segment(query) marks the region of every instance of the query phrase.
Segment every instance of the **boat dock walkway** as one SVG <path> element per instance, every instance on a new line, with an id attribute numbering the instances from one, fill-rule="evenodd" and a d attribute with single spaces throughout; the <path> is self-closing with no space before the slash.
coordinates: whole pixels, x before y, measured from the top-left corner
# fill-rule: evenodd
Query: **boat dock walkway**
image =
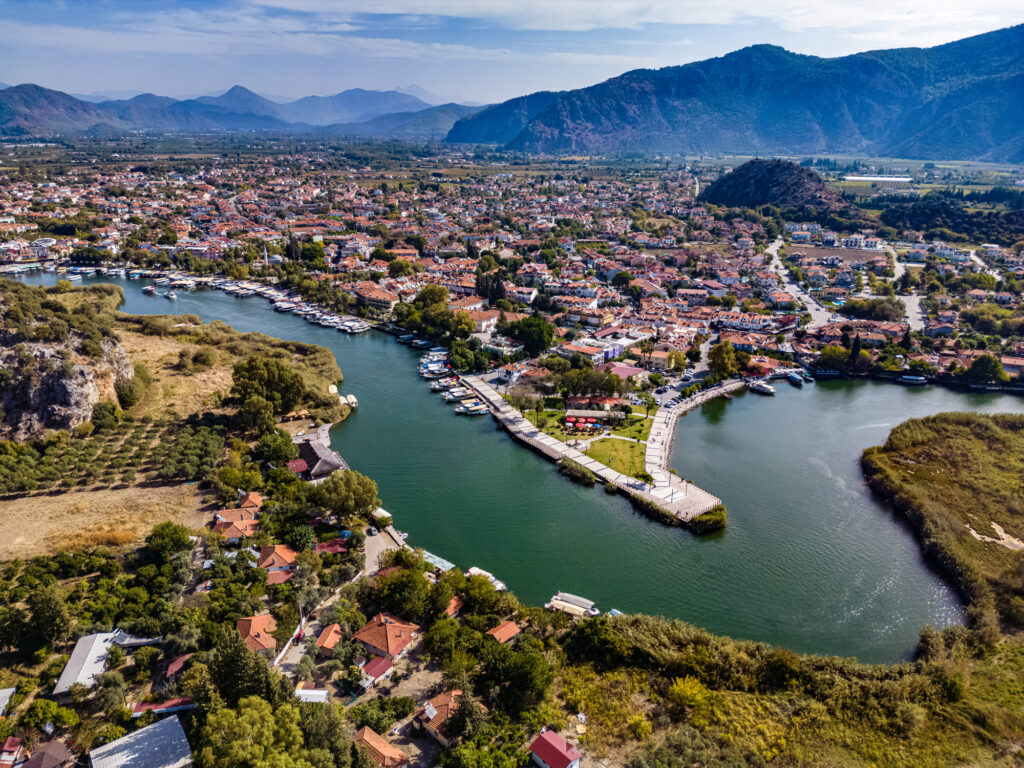
<path id="1" fill-rule="evenodd" d="M 460 379 L 475 391 L 491 412 L 506 428 L 513 438 L 531 447 L 554 461 L 564 458 L 574 461 L 590 470 L 602 482 L 614 485 L 624 492 L 644 499 L 668 511 L 681 521 L 688 522 L 721 502 L 718 498 L 666 471 L 660 470 L 653 485 L 616 471 L 538 429 L 509 404 L 495 388 L 478 376 L 464 376 Z"/>

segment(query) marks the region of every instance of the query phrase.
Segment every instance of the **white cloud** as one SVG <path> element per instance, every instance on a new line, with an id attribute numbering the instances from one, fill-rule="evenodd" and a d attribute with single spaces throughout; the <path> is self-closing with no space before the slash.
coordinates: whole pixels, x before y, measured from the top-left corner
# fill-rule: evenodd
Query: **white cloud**
<path id="1" fill-rule="evenodd" d="M 901 35 L 906 46 L 934 42 L 939 29 L 947 30 L 942 39 L 960 37 L 1020 22 L 1023 15 L 1020 0 L 863 0 L 855 5 L 835 0 L 774 0 L 756 5 L 746 0 L 640 0 L 634 2 L 623 0 L 375 0 L 372 6 L 347 0 L 249 0 L 263 7 L 328 15 L 337 18 L 352 18 L 355 14 L 378 13 L 445 16 L 493 21 L 509 28 L 528 30 L 585 31 L 600 29 L 637 29 L 646 25 L 731 24 L 770 21 L 788 30 L 799 31 L 861 30 L 893 31 L 892 36 Z"/>

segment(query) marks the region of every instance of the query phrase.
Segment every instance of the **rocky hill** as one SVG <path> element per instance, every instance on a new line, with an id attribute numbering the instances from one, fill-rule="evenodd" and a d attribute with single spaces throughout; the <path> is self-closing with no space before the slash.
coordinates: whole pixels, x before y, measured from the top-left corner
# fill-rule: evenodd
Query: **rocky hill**
<path id="1" fill-rule="evenodd" d="M 113 311 L 102 311 L 111 307 L 111 287 L 76 291 L 74 310 L 46 290 L 0 279 L 0 439 L 26 440 L 50 430 L 71 429 L 91 419 L 94 406 L 102 400 L 116 399 L 115 385 L 131 381 L 134 375 L 132 361 L 112 333 Z"/>
<path id="2" fill-rule="evenodd" d="M 702 192 L 700 199 L 713 204 L 730 207 L 753 207 L 769 204 L 784 210 L 812 210 L 819 216 L 831 214 L 855 219 L 859 214 L 857 209 L 845 202 L 838 193 L 826 185 L 817 173 L 794 163 L 775 159 L 756 159 L 747 162 L 721 177 Z"/>
<path id="3" fill-rule="evenodd" d="M 1023 161 L 1024 153 L 1024 24 L 935 47 L 881 50 L 834 58 L 799 55 L 771 45 L 752 46 L 717 58 L 656 70 L 636 70 L 593 86 L 538 99 L 547 103 L 528 118 L 518 134 L 504 142 L 510 149 L 546 153 L 645 152 L 699 154 L 756 154 L 869 153 L 896 156 Z M 455 125 L 448 141 L 489 143 L 508 136 L 494 129 L 495 116 L 506 115 L 510 126 L 518 125 L 530 96 L 493 107 Z"/>

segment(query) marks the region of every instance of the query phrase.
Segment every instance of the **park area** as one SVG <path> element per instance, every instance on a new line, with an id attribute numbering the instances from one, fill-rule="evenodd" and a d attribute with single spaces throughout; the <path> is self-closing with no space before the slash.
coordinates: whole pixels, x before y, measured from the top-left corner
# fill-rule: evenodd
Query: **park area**
<path id="1" fill-rule="evenodd" d="M 598 411 L 584 422 L 577 417 L 567 417 L 564 411 L 549 410 L 540 412 L 526 411 L 524 417 L 547 434 L 563 442 L 570 443 L 591 458 L 614 470 L 636 477 L 645 474 L 645 462 L 646 442 L 653 424 L 654 409 L 650 417 L 640 414 L 631 414 L 617 426 L 600 424 L 596 420 Z M 590 418 L 594 418 L 596 422 L 590 423 Z"/>

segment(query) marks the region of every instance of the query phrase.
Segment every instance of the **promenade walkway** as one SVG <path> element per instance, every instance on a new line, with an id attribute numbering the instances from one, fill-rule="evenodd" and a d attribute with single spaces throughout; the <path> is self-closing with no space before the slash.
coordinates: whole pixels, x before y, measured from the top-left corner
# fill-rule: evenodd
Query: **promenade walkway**
<path id="1" fill-rule="evenodd" d="M 472 388 L 487 405 L 492 414 L 502 423 L 514 438 L 534 448 L 555 461 L 564 458 L 574 461 L 590 470 L 603 482 L 614 485 L 624 491 L 645 499 L 668 511 L 682 521 L 689 521 L 721 502 L 718 498 L 666 471 L 660 469 L 654 483 L 650 484 L 611 469 L 537 428 L 508 403 L 495 388 L 478 376 L 462 376 L 463 383 Z"/>

